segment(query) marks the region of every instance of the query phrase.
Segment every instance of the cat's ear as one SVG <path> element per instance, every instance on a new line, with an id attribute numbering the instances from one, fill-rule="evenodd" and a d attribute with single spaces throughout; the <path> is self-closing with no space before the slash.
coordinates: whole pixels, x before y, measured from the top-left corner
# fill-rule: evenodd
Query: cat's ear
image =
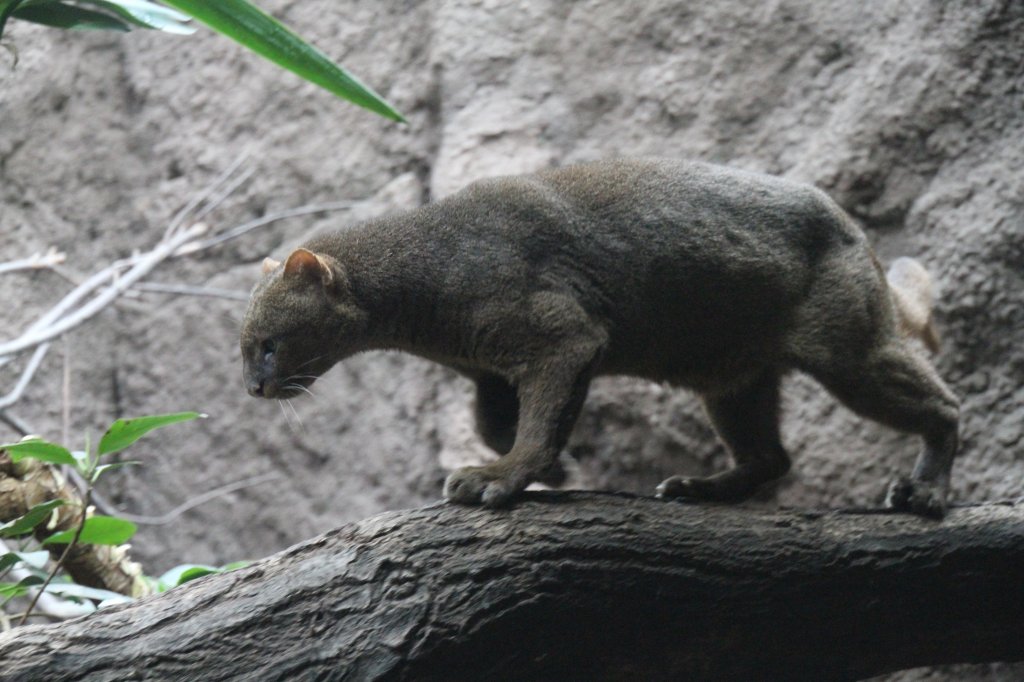
<path id="1" fill-rule="evenodd" d="M 280 265 L 281 262 L 268 257 L 263 260 L 261 268 L 263 274 L 267 274 L 273 271 Z"/>
<path id="2" fill-rule="evenodd" d="M 332 284 L 334 277 L 334 271 L 327 259 L 304 248 L 298 248 L 289 255 L 285 262 L 283 274 L 287 277 L 299 277 L 317 281 L 326 286 Z"/>

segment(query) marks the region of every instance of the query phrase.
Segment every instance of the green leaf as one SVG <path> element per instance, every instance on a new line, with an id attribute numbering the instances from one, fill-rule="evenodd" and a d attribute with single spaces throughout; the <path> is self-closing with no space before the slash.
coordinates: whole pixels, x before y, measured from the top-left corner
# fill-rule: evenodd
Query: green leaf
<path id="1" fill-rule="evenodd" d="M 89 587 L 73 583 L 52 583 L 46 587 L 45 591 L 65 598 L 86 599 L 98 601 L 113 601 L 126 603 L 134 601 L 132 598 L 109 590 Z"/>
<path id="2" fill-rule="evenodd" d="M 186 35 L 194 33 L 196 29 L 185 22 L 191 21 L 189 16 L 166 7 L 144 0 L 77 0 L 82 4 L 90 4 L 112 12 L 129 22 L 140 27 L 160 30 L 165 32 Z"/>
<path id="3" fill-rule="evenodd" d="M 1 575 L 10 568 L 21 561 L 20 557 L 17 553 L 9 552 L 0 556 L 0 575 Z"/>
<path id="4" fill-rule="evenodd" d="M 157 579 L 158 583 L 162 588 L 160 592 L 182 584 L 190 580 L 207 574 L 221 572 L 221 570 L 216 567 L 208 565 L 190 564 L 183 564 L 174 567 L 163 574 Z"/>
<path id="5" fill-rule="evenodd" d="M 226 564 L 220 567 L 196 564 L 183 564 L 170 569 L 155 580 L 148 578 L 155 586 L 155 590 L 161 593 L 195 579 L 208 575 L 222 573 L 247 566 L 252 562 L 246 561 L 238 561 Z"/>
<path id="6" fill-rule="evenodd" d="M 24 5 L 15 10 L 12 15 L 19 19 L 59 28 L 78 30 L 113 30 L 127 32 L 131 27 L 123 21 L 110 15 L 81 7 L 55 2 L 43 4 L 33 5 Z"/>
<path id="7" fill-rule="evenodd" d="M 21 561 L 25 563 L 27 567 L 39 570 L 44 569 L 50 558 L 49 552 L 45 550 L 31 552 L 15 552 Z"/>
<path id="8" fill-rule="evenodd" d="M 214 3 L 207 0 L 165 0 L 165 2 L 284 68 L 338 96 L 393 120 L 403 122 L 404 118 L 378 94 L 279 22 L 245 0 L 220 0 Z"/>
<path id="9" fill-rule="evenodd" d="M 0 445 L 0 450 L 6 450 L 10 455 L 13 462 L 17 462 L 27 458 L 49 463 L 67 465 L 75 467 L 77 463 L 75 457 L 65 447 L 37 438 L 29 438 L 17 443 Z"/>
<path id="10" fill-rule="evenodd" d="M 171 414 L 147 416 L 131 419 L 120 419 L 116 421 L 109 427 L 100 440 L 98 451 L 100 456 L 116 452 L 129 446 L 150 431 L 164 426 L 205 416 L 195 412 L 183 412 Z"/>
<path id="11" fill-rule="evenodd" d="M 240 560 L 238 561 L 230 562 L 220 567 L 224 572 L 235 570 L 248 566 L 253 562 L 246 560 Z"/>
<path id="12" fill-rule="evenodd" d="M 225 572 L 222 569 L 214 567 L 199 566 L 195 566 L 183 572 L 180 576 L 177 585 L 181 585 L 198 578 L 208 575 Z"/>
<path id="13" fill-rule="evenodd" d="M 42 584 L 44 580 L 37 576 L 27 576 L 17 583 L 0 583 L 0 597 L 10 600 L 11 598 L 23 596 L 27 593 L 29 587 Z"/>
<path id="14" fill-rule="evenodd" d="M 135 524 L 126 520 L 114 517 L 98 515 L 87 519 L 79 539 L 80 544 L 119 545 L 125 543 L 135 534 L 137 528 Z M 71 529 L 53 534 L 43 541 L 43 545 L 52 544 L 69 544 L 75 537 L 76 529 Z"/>
<path id="15" fill-rule="evenodd" d="M 0 582 L 0 597 L 7 601 L 16 597 L 20 597 L 27 593 L 27 587 L 24 587 L 19 584 L 12 583 Z"/>
<path id="16" fill-rule="evenodd" d="M 16 537 L 29 533 L 40 523 L 47 519 L 54 509 L 64 504 L 64 499 L 55 499 L 36 505 L 23 515 L 16 519 L 0 525 L 0 538 Z"/>
<path id="17" fill-rule="evenodd" d="M 24 0 L 0 0 L 0 37 L 2 37 L 4 28 L 7 20 L 18 7 L 26 1 Z"/>
<path id="18" fill-rule="evenodd" d="M 98 479 L 101 474 L 109 470 L 131 465 L 141 465 L 142 462 L 135 460 L 127 460 L 124 461 L 101 465 L 97 466 L 93 473 L 92 480 L 94 482 Z"/>

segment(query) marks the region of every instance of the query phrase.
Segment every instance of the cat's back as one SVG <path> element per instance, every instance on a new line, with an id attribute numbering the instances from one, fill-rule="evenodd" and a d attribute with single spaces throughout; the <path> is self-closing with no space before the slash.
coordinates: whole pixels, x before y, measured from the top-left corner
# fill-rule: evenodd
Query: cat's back
<path id="1" fill-rule="evenodd" d="M 592 239 L 606 233 L 617 240 L 634 238 L 641 242 L 701 239 L 727 233 L 743 241 L 762 239 L 803 249 L 837 241 L 849 243 L 861 240 L 861 232 L 826 194 L 811 185 L 764 174 L 697 161 L 657 158 L 621 158 L 577 164 L 518 176 L 503 176 L 476 181 L 437 205 L 437 211 L 453 216 L 460 225 L 478 226 L 480 230 L 517 231 L 522 238 L 534 238 L 543 233 L 560 233 L 561 238 L 584 232 Z"/>
<path id="2" fill-rule="evenodd" d="M 786 271 L 790 277 L 839 251 L 863 249 L 866 243 L 863 233 L 829 197 L 815 187 L 767 175 L 694 161 L 650 158 L 608 160 L 562 167 L 519 176 L 506 176 L 477 181 L 429 209 L 435 223 L 466 250 L 500 251 L 518 255 L 540 267 L 551 264 L 565 271 L 582 262 L 616 280 L 628 271 L 645 272 L 653 265 L 683 268 L 694 262 L 726 272 L 749 266 L 759 271 Z"/>

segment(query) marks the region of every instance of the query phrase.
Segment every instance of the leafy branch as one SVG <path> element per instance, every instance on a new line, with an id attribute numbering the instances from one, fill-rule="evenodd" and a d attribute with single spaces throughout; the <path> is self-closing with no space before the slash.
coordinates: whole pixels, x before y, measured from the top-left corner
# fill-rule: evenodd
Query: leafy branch
<path id="1" fill-rule="evenodd" d="M 127 519 L 91 514 L 93 487 L 98 479 L 113 468 L 138 463 L 134 462 L 103 463 L 103 459 L 126 448 L 153 430 L 204 416 L 194 411 L 116 420 L 103 435 L 94 449 L 87 443 L 84 450 L 72 452 L 63 446 L 34 437 L 28 437 L 17 443 L 0 445 L 0 452 L 5 452 L 14 468 L 28 459 L 42 464 L 64 466 L 78 473 L 86 483 L 81 502 L 81 510 L 73 527 L 49 534 L 41 542 L 42 546 L 66 545 L 44 579 L 22 580 L 17 583 L 0 583 L 0 594 L 7 597 L 5 602 L 26 592 L 30 586 L 39 585 L 19 624 L 24 624 L 32 613 L 42 594 L 48 591 L 55 577 L 66 565 L 74 550 L 84 545 L 121 546 L 136 532 L 136 525 Z M 59 498 L 45 501 L 17 518 L 0 525 L 0 538 L 18 537 L 35 531 L 60 507 L 69 501 Z M 21 554 L 9 552 L 0 556 L 0 574 L 26 560 Z M 91 595 L 107 596 L 103 591 L 95 592 Z"/>
<path id="2" fill-rule="evenodd" d="M 24 625 L 35 608 L 42 594 L 44 594 L 54 578 L 63 567 L 73 548 L 77 546 L 81 539 L 88 519 L 88 512 L 91 502 L 92 485 L 87 488 L 84 498 L 79 523 L 74 531 L 73 536 L 37 591 L 22 615 L 18 625 Z"/>

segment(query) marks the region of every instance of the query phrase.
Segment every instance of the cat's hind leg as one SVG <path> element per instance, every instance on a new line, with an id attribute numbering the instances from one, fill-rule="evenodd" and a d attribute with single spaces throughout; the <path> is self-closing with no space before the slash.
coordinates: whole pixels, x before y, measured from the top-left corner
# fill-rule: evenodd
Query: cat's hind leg
<path id="1" fill-rule="evenodd" d="M 789 470 L 790 460 L 781 443 L 779 431 L 779 375 L 771 370 L 766 370 L 754 380 L 737 389 L 704 397 L 705 409 L 717 433 L 729 450 L 736 464 L 729 470 L 707 477 L 690 477 L 674 476 L 661 483 L 656 490 L 659 497 L 679 497 L 702 501 L 734 502 L 749 498 L 761 486 L 784 475 Z"/>

